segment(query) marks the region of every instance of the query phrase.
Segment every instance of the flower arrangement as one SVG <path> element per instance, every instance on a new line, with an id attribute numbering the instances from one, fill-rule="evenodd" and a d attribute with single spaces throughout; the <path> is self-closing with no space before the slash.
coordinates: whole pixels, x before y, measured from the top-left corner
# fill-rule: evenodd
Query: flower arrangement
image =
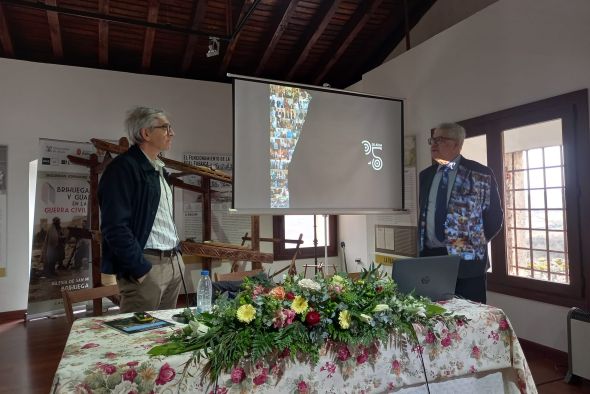
<path id="1" fill-rule="evenodd" d="M 354 281 L 343 275 L 335 275 L 329 278 L 304 279 L 297 275 L 285 277 L 284 282 L 279 285 L 262 278 L 245 279 L 242 290 L 234 299 L 219 297 L 210 313 L 194 314 L 189 310 L 185 311 L 190 323 L 183 329 L 172 334 L 168 343 L 154 347 L 148 353 L 153 356 L 177 354 L 192 351 L 194 359 L 198 361 L 203 357 L 209 359 L 202 373 L 208 375 L 214 382 L 222 371 L 231 371 L 232 381 L 241 381 L 247 372 L 241 367 L 243 360 L 256 361 L 276 357 L 307 358 L 312 362 L 317 362 L 321 348 L 325 346 L 337 349 L 331 344 L 340 343 L 349 346 L 373 346 L 378 342 L 386 344 L 393 333 L 405 333 L 410 340 L 417 341 L 413 323 L 432 328 L 439 320 L 449 326 L 457 320 L 465 320 L 464 316 L 454 316 L 439 305 L 425 298 L 402 294 L 397 291 L 395 282 L 380 273 L 378 267 L 370 271 L 365 271 L 360 280 Z M 348 347 L 339 347 L 340 352 Z"/>

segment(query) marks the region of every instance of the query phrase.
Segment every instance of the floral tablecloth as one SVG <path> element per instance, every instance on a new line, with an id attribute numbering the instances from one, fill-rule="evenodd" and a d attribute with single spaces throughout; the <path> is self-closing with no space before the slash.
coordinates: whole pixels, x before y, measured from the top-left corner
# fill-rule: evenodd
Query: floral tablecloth
<path id="1" fill-rule="evenodd" d="M 502 371 L 505 392 L 537 393 L 535 385 L 520 345 L 506 315 L 500 309 L 463 300 L 455 299 L 444 304 L 447 309 L 465 316 L 469 320 L 450 330 L 440 324 L 432 332 L 416 326 L 420 345 L 413 344 L 403 336 L 392 336 L 389 342 L 366 347 L 352 348 L 333 343 L 322 350 L 320 361 L 315 365 L 301 361 L 293 361 L 286 355 L 267 363 L 238 366 L 219 378 L 216 386 L 201 378 L 203 360 L 199 365 L 187 354 L 168 357 L 149 357 L 146 352 L 156 344 L 164 343 L 169 334 L 183 325 L 178 323 L 170 327 L 130 335 L 119 332 L 103 324 L 107 320 L 119 318 L 125 315 L 75 320 L 54 379 L 53 393 L 175 393 L 179 392 L 230 393 L 256 392 L 261 393 L 384 393 L 424 384 L 426 375 L 430 384 L 468 376 L 482 376 L 493 371 Z M 171 317 L 177 310 L 152 312 L 154 316 L 171 321 Z"/>

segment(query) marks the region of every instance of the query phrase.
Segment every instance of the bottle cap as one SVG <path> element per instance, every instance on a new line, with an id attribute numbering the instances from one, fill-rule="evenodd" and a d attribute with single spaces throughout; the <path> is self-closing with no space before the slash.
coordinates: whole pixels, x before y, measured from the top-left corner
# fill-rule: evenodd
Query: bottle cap
<path id="1" fill-rule="evenodd" d="M 202 270 L 201 273 L 202 276 L 207 276 L 209 275 L 209 271 L 207 270 Z"/>

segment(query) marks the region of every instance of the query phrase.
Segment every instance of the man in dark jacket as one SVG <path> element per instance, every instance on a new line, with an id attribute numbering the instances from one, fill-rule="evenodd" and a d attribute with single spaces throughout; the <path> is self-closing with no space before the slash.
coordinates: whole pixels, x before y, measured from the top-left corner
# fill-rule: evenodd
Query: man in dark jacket
<path id="1" fill-rule="evenodd" d="M 419 181 L 420 187 L 419 247 L 421 256 L 450 255 L 459 255 L 461 259 L 455 293 L 473 301 L 486 303 L 486 272 L 489 267 L 487 244 L 502 228 L 503 216 L 497 184 L 492 169 L 474 161 L 463 158 L 460 154 L 465 136 L 465 131 L 462 126 L 452 123 L 443 123 L 437 127 L 429 140 L 432 158 L 436 163 L 421 172 Z"/>
<path id="2" fill-rule="evenodd" d="M 157 157 L 160 153 L 170 149 L 174 132 L 166 114 L 161 110 L 143 107 L 137 107 L 128 112 L 125 124 L 130 139 L 133 144 L 128 151 L 116 157 L 107 167 L 100 180 L 98 194 L 101 216 L 102 252 L 102 273 L 116 274 L 121 296 L 121 312 L 131 312 L 175 308 L 182 280 L 184 264 L 178 250 L 179 241 L 173 219 L 172 193 L 166 179 L 167 175 L 163 168 L 165 164 Z"/>

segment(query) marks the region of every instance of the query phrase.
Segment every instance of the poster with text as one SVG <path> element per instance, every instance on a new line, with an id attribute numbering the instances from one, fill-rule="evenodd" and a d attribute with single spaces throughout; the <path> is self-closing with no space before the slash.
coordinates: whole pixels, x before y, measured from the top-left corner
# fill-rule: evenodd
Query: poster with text
<path id="1" fill-rule="evenodd" d="M 0 146 L 0 277 L 5 277 L 7 270 L 7 187 L 6 183 L 7 171 L 7 146 Z"/>
<path id="2" fill-rule="evenodd" d="M 211 180 L 211 189 L 215 191 L 212 195 L 211 201 L 212 241 L 235 244 L 240 244 L 245 233 L 251 231 L 251 221 L 249 215 L 240 215 L 230 214 L 232 195 L 232 184 L 218 181 Z M 203 242 L 203 225 L 202 194 L 184 190 L 183 195 L 183 239 L 192 239 L 197 242 Z M 223 171 L 230 175 L 232 174 L 233 164 L 232 156 L 228 154 L 215 154 L 185 153 L 183 159 L 185 163 L 196 166 L 203 166 Z M 195 176 L 182 177 L 184 181 L 191 184 L 200 185 L 200 176 Z"/>
<path id="3" fill-rule="evenodd" d="M 97 152 L 92 144 L 86 143 L 41 139 L 40 144 L 39 164 L 37 173 L 29 293 L 28 315 L 33 316 L 63 312 L 61 291 L 83 289 L 91 286 L 91 247 L 88 199 L 89 195 L 89 169 L 69 162 L 67 156 L 72 155 L 88 159 L 91 154 Z"/>

